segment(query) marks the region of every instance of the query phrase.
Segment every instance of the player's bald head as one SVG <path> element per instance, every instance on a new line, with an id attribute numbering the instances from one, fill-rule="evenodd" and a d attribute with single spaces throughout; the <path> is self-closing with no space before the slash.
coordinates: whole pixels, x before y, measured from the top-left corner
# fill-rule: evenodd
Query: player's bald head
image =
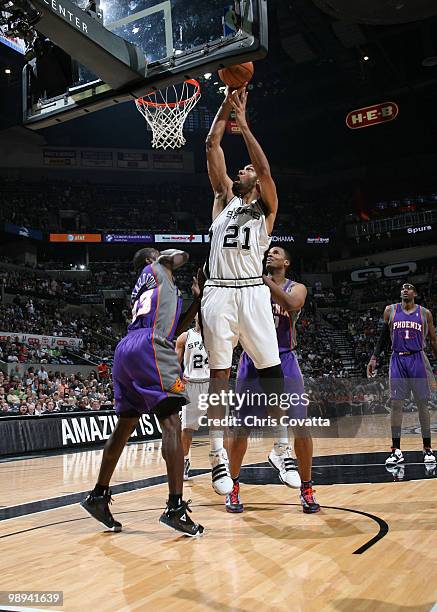
<path id="1" fill-rule="evenodd" d="M 160 254 L 158 250 L 153 248 L 143 248 L 136 252 L 133 259 L 133 263 L 134 271 L 138 273 L 147 265 L 149 265 L 155 261 L 156 261 Z"/>

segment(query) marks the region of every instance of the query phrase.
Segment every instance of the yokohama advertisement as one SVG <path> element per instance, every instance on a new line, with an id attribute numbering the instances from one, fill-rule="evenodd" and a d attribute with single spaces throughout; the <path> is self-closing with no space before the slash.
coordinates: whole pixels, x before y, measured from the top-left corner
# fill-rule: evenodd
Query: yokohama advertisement
<path id="1" fill-rule="evenodd" d="M 4 417 L 0 419 L 0 456 L 15 454 L 20 454 L 42 450 L 69 448 L 102 444 L 109 438 L 119 418 L 114 413 L 100 411 L 96 413 L 72 413 L 68 415 L 54 415 L 34 417 Z M 145 441 L 160 438 L 161 432 L 157 419 L 152 415 L 143 415 L 130 438 L 131 441 Z"/>

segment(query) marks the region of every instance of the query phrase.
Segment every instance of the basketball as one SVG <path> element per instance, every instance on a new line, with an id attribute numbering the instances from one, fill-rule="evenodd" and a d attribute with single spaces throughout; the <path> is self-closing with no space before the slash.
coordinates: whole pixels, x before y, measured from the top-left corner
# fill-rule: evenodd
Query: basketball
<path id="1" fill-rule="evenodd" d="M 232 88 L 239 88 L 252 79 L 254 72 L 254 66 L 252 62 L 247 62 L 245 63 L 239 64 L 227 67 L 218 71 L 219 76 L 222 81 L 227 85 Z"/>

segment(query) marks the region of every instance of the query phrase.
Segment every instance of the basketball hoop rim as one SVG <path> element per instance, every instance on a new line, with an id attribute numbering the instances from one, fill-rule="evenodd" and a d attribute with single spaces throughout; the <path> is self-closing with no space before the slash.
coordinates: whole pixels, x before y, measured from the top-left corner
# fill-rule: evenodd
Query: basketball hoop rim
<path id="1" fill-rule="evenodd" d="M 184 106 L 200 95 L 200 85 L 198 81 L 194 79 L 187 79 L 184 83 L 190 84 L 196 88 L 194 94 L 188 98 L 175 102 L 161 102 L 163 103 L 154 102 L 148 98 L 151 96 L 156 95 L 157 91 L 153 91 L 140 97 L 135 100 L 137 106 L 143 106 L 155 108 L 172 108 Z"/>

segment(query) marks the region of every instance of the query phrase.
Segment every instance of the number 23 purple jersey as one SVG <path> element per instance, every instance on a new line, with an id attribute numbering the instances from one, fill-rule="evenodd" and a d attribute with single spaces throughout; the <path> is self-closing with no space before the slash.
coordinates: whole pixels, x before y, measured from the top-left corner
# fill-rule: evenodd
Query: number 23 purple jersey
<path id="1" fill-rule="evenodd" d="M 182 308 L 182 298 L 178 289 L 171 279 L 163 266 L 156 262 L 145 267 L 141 273 L 136 283 L 131 296 L 132 321 L 127 330 L 132 331 L 143 328 L 152 330 L 165 338 L 172 340 Z"/>

